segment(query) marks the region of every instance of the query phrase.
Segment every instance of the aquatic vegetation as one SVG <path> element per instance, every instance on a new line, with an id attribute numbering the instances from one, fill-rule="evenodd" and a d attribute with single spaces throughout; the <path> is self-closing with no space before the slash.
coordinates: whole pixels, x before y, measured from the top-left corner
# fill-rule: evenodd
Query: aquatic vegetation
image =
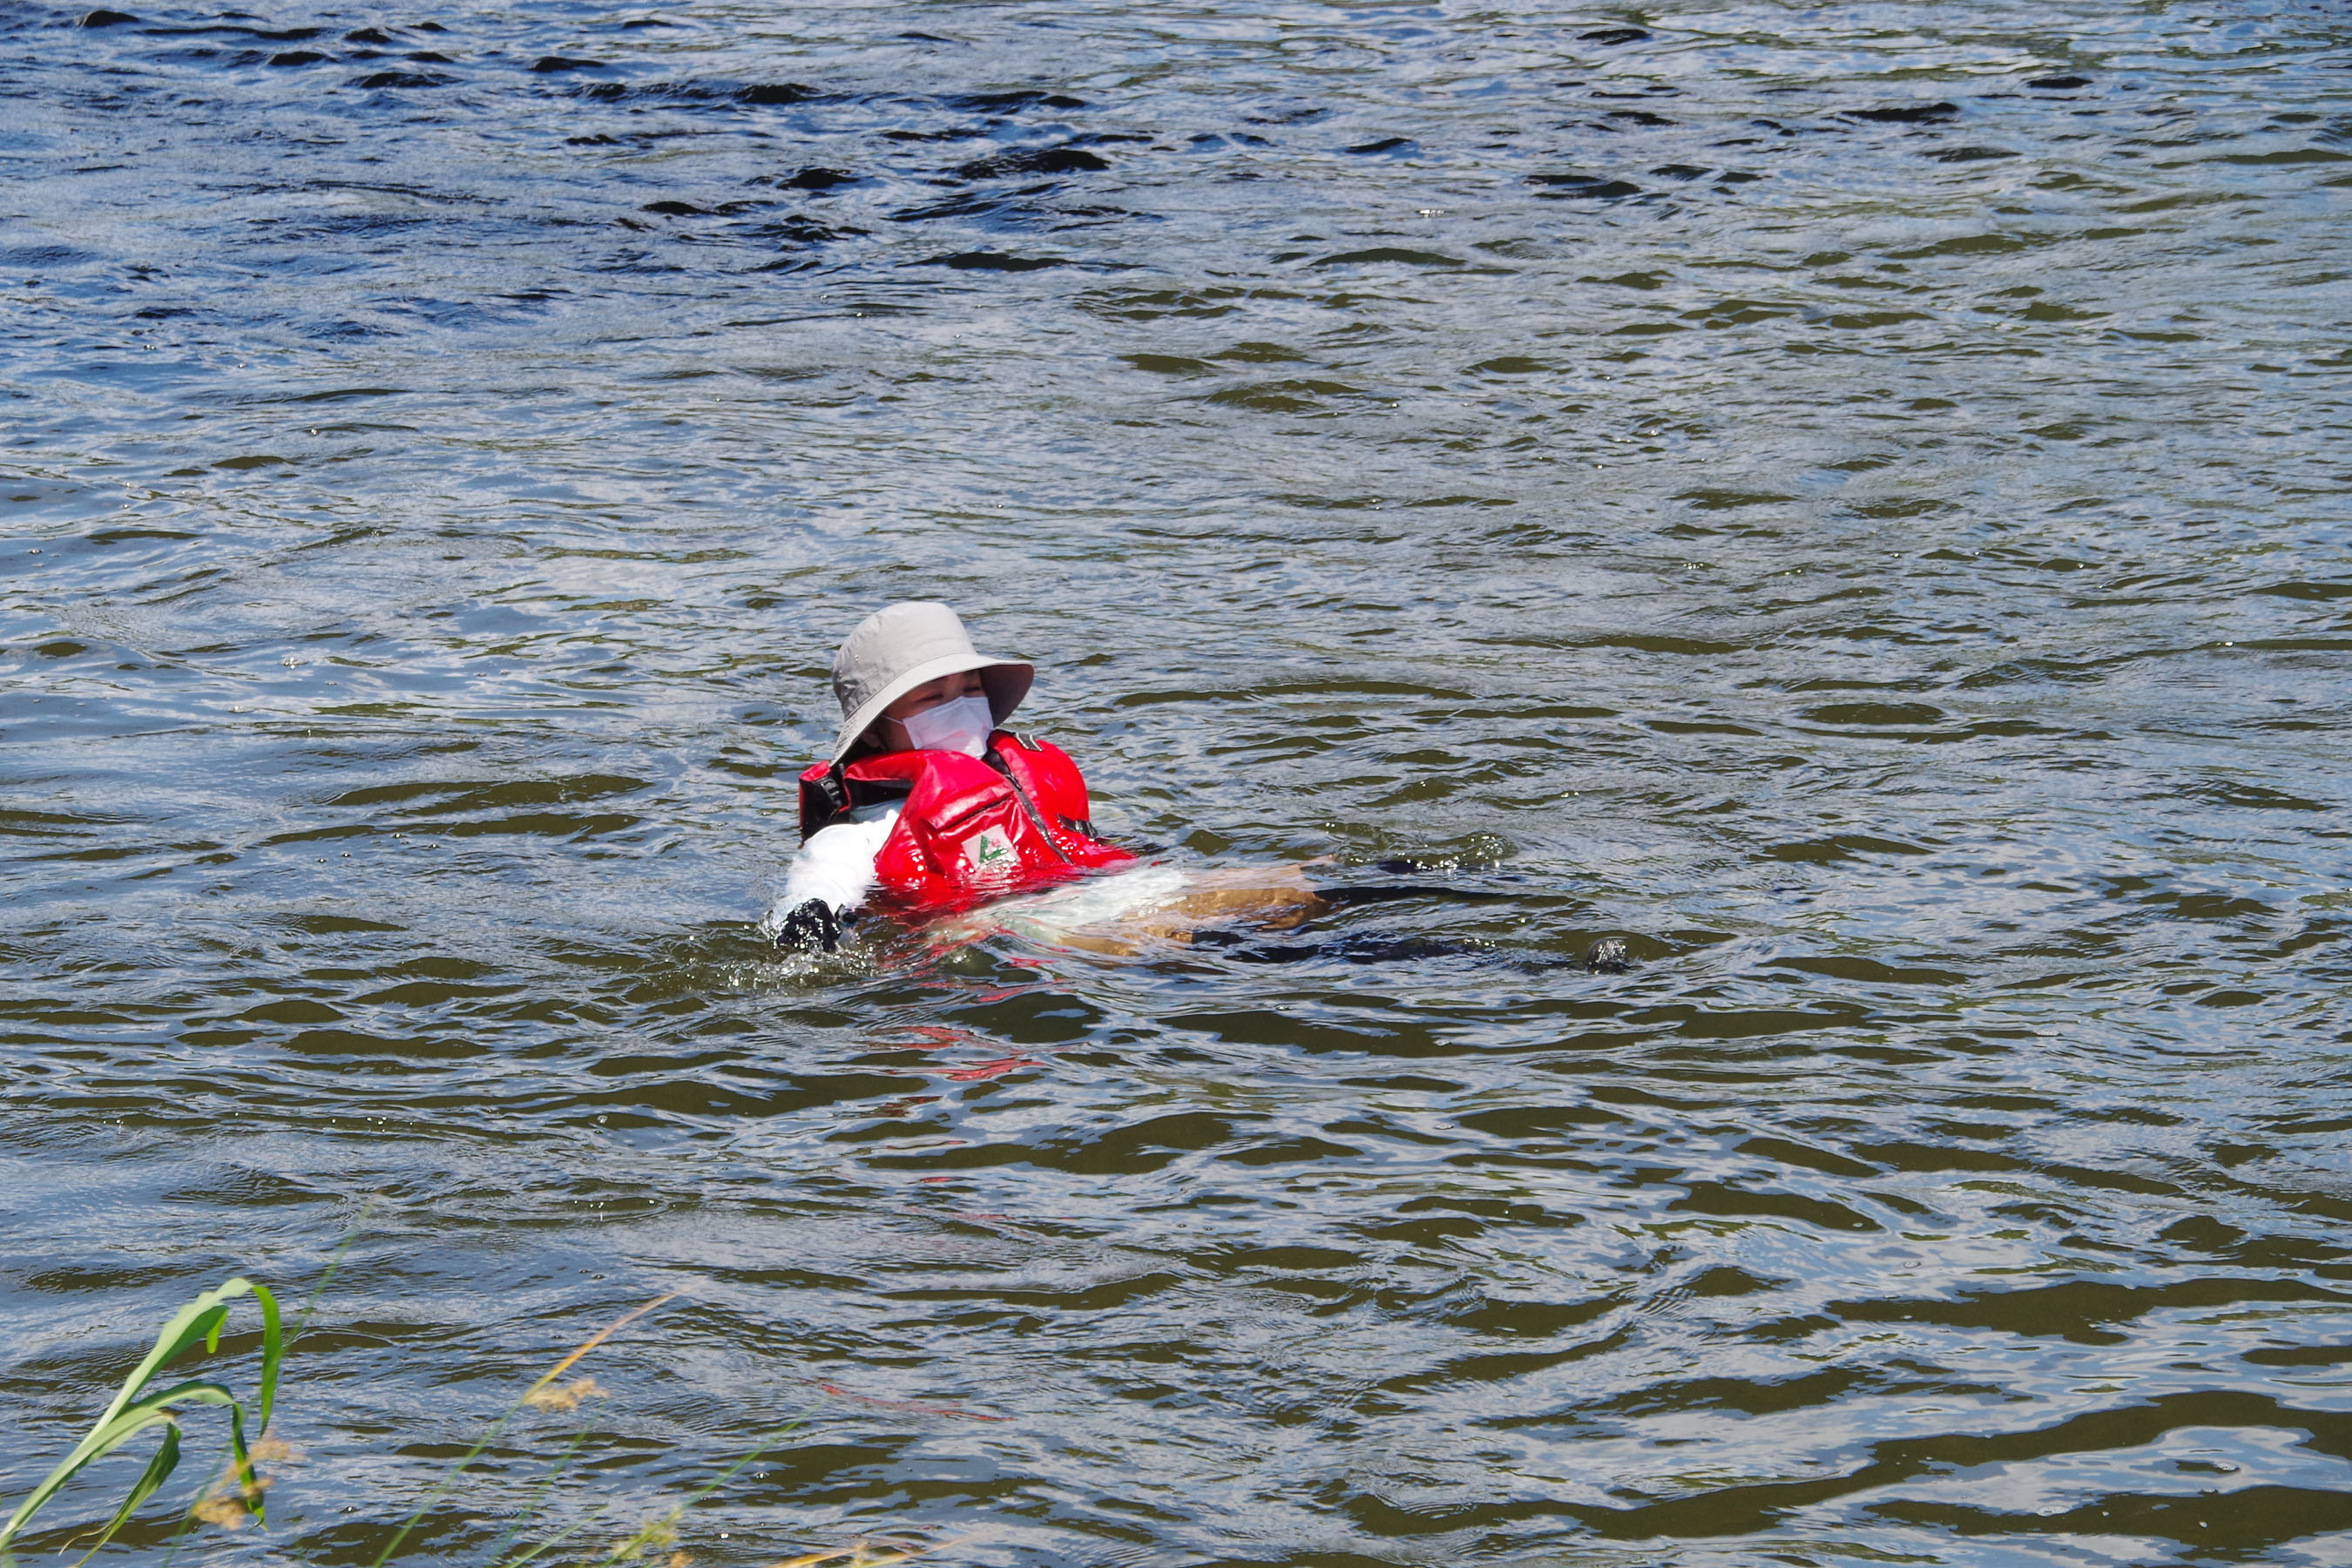
<path id="1" fill-rule="evenodd" d="M 79 1444 L 26 1497 L 0 1529 L 0 1551 L 5 1551 L 41 1509 L 83 1470 L 152 1426 L 163 1428 L 163 1439 L 83 1559 L 100 1550 L 176 1470 L 183 1456 L 177 1405 L 224 1405 L 229 1409 L 233 1481 L 225 1487 L 207 1482 L 187 1511 L 188 1521 L 231 1530 L 267 1521 L 263 1498 L 270 1481 L 255 1468 L 258 1461 L 299 1458 L 291 1446 L 268 1435 L 286 1349 L 300 1333 L 286 1334 L 276 1297 L 268 1289 L 239 1277 L 200 1295 L 166 1323 L 152 1349 Z M 400 1552 L 423 1520 L 525 1409 L 568 1413 L 605 1393 L 592 1376 L 560 1382 L 590 1352 L 675 1298 L 666 1294 L 629 1311 L 574 1347 L 524 1390 L 442 1474 L 373 1561 L 378 1568 Z M 148 1393 L 163 1370 L 199 1342 L 215 1353 L 233 1300 L 249 1294 L 262 1311 L 262 1361 L 254 1413 L 263 1436 L 250 1443 L 245 1438 L 247 1405 L 224 1383 L 198 1378 Z M 488 1554 L 496 1568 L 520 1568 L 599 1526 L 616 1523 L 609 1510 L 597 1510 L 531 1545 L 520 1542 L 586 1440 L 584 1427 L 536 1488 L 526 1507 Z M 768 1452 L 799 1423 L 787 1423 L 671 1508 L 644 1521 L 589 1561 L 602 1568 L 676 1546 L 679 1521 L 692 1507 Z M 812 1563 L 845 1557 L 877 1568 L 932 1548 L 897 1541 L 866 1542 L 798 1562 Z M 685 1554 L 673 1552 L 668 1568 L 684 1568 Z"/>
<path id="2" fill-rule="evenodd" d="M 483 1433 L 433 1487 L 374 1559 L 372 1568 L 378 1568 L 394 1554 L 437 1500 L 449 1491 L 474 1460 L 499 1437 L 526 1407 L 570 1409 L 595 1391 L 593 1379 L 583 1379 L 565 1391 L 552 1391 L 551 1386 L 588 1353 L 617 1331 L 674 1299 L 674 1294 L 665 1294 L 617 1319 L 569 1352 L 530 1386 Z M 514 1561 L 519 1563 L 539 1554 L 535 1552 Z"/>
<path id="3" fill-rule="evenodd" d="M 163 1428 L 162 1441 L 89 1551 L 95 1552 L 113 1537 L 133 1512 L 175 1472 L 182 1457 L 180 1405 L 216 1405 L 229 1410 L 229 1435 L 240 1510 L 265 1520 L 264 1483 L 256 1471 L 254 1452 L 246 1436 L 247 1405 L 225 1384 L 206 1379 L 189 1380 L 150 1393 L 161 1372 L 199 1342 L 208 1353 L 216 1352 L 233 1300 L 250 1294 L 261 1309 L 263 1338 L 257 1394 L 254 1407 L 258 1428 L 266 1434 L 275 1400 L 284 1343 L 279 1308 L 270 1290 L 238 1276 L 198 1296 L 166 1322 L 148 1354 L 133 1370 L 85 1436 L 19 1504 L 0 1529 L 0 1549 L 12 1542 L 42 1508 L 89 1466 L 111 1454 L 151 1427 Z"/>

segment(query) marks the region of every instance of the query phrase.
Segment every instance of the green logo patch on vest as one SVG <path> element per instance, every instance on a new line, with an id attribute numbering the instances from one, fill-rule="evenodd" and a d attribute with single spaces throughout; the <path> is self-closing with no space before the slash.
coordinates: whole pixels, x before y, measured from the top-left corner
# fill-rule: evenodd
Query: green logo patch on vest
<path id="1" fill-rule="evenodd" d="M 1013 869 L 1018 863 L 1018 856 L 1008 836 L 1001 828 L 990 827 L 966 841 L 963 847 L 963 857 L 968 867 L 978 874 L 992 874 Z"/>

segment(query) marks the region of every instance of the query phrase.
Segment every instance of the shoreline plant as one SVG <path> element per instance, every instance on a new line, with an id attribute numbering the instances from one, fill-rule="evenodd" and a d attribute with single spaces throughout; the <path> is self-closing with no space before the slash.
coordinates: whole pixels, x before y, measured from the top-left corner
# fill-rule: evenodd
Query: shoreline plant
<path id="1" fill-rule="evenodd" d="M 229 1413 L 232 1463 L 244 1508 L 257 1521 L 267 1521 L 263 1489 L 246 1436 L 246 1405 L 226 1384 L 209 1379 L 191 1379 L 155 1392 L 148 1391 L 163 1369 L 198 1342 L 215 1353 L 233 1300 L 250 1294 L 262 1313 L 262 1361 L 256 1409 L 258 1431 L 268 1432 L 285 1346 L 279 1308 L 269 1289 L 238 1276 L 198 1296 L 166 1322 L 151 1351 L 125 1380 L 108 1406 L 76 1447 L 37 1485 L 0 1527 L 0 1552 L 5 1552 L 41 1509 L 83 1469 L 117 1450 L 152 1426 L 164 1429 L 155 1452 L 84 1559 L 106 1546 L 136 1510 L 176 1470 L 183 1452 L 177 1405 L 198 1404 L 226 1406 Z"/>
<path id="2" fill-rule="evenodd" d="M 200 1520 L 236 1527 L 246 1515 L 267 1526 L 263 1493 L 268 1483 L 256 1469 L 256 1458 L 289 1451 L 268 1438 L 285 1352 L 299 1339 L 327 1281 L 314 1290 L 291 1334 L 285 1332 L 277 1297 L 266 1288 L 239 1276 L 199 1295 L 172 1318 L 89 1432 L 0 1525 L 0 1565 L 36 1515 L 82 1471 L 154 1426 L 164 1429 L 161 1444 L 81 1561 L 85 1563 L 111 1542 L 135 1511 L 170 1479 L 183 1458 L 177 1405 L 223 1405 L 229 1410 L 231 1451 L 226 1464 L 201 1489 L 172 1542 L 175 1557 L 187 1526 Z M 613 1335 L 676 1298 L 667 1293 L 625 1313 L 582 1342 L 528 1386 L 439 1477 L 373 1559 L 370 1568 L 383 1568 L 471 1466 L 526 1408 L 569 1411 L 604 1392 L 587 1376 L 562 1386 L 557 1380 Z M 198 1343 L 215 1353 L 233 1302 L 250 1294 L 262 1312 L 262 1363 L 254 1412 L 261 1439 L 249 1443 L 246 1435 L 247 1406 L 225 1383 L 199 1377 L 153 1391 L 160 1373 Z M 583 1426 L 489 1555 L 495 1568 L 521 1568 L 568 1544 L 589 1530 L 619 1522 L 603 1508 L 533 1543 L 524 1540 L 551 1492 L 586 1440 Z M 801 1424 L 795 1419 L 771 1431 L 752 1448 L 679 1501 L 586 1562 L 607 1568 L 675 1543 L 678 1522 L 688 1510 L 766 1454 Z M 797 1559 L 778 1568 L 798 1568 L 848 1557 L 858 1567 L 898 1562 L 937 1548 L 920 1542 L 879 1541 Z M 233 1471 L 233 1484 L 213 1492 L 224 1471 Z M 684 1553 L 672 1553 L 670 1568 L 683 1568 Z M 869 1558 L 869 1547 L 881 1547 L 884 1555 Z"/>

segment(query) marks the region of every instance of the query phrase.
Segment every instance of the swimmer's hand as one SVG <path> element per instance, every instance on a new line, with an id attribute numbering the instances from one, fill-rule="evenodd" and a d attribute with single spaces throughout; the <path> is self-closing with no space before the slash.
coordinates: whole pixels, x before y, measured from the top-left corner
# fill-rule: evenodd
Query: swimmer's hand
<path id="1" fill-rule="evenodd" d="M 821 900 L 810 900 L 797 907 L 783 921 L 776 933 L 775 943 L 779 950 L 833 952 L 838 949 L 844 930 L 855 917 L 845 911 L 837 911 Z"/>

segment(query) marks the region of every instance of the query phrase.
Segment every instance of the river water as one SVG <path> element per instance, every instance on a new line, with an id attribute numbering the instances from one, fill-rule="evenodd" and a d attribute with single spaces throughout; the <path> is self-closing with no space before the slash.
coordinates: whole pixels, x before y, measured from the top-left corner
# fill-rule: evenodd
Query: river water
<path id="1" fill-rule="evenodd" d="M 2340 1563 L 2352 1559 L 2352 1078 L 2345 655 L 2352 647 L 2352 26 L 2328 4 L 1656 5 L 1633 13 L 1440 5 L 965 5 L 203 11 L 130 0 L 131 20 L 17 5 L 0 15 L 6 584 L 0 608 L 8 1488 L 19 1491 L 72 1442 L 165 1314 L 232 1271 L 303 1297 L 346 1247 L 288 1371 L 270 1529 L 191 1535 L 186 1562 L 368 1563 L 480 1426 L 568 1348 L 637 1304 L 677 1293 L 583 1362 L 604 1397 L 523 1418 L 426 1516 L 404 1557 L 484 1564 L 576 1429 L 586 1437 L 542 1505 L 571 1562 L 672 1509 L 782 1423 L 800 1425 L 677 1521 L 695 1562 L 748 1567 L 881 1537 L 958 1564 Z M 1421 889 L 1286 931 L 1121 962 L 1000 938 L 952 952 L 887 939 L 829 963 L 777 960 L 751 929 L 793 846 L 792 775 L 831 735 L 830 650 L 873 607 L 935 595 L 1041 675 L 1023 721 L 1081 759 L 1107 832 L 1191 865 L 1330 858 L 1325 880 Z M 43 1551 L 112 1507 L 128 1458 L 45 1515 Z M 113 1554 L 159 1557 L 174 1516 L 158 1502 Z M 1618 976 L 1574 962 L 1612 933 L 1640 961 Z"/>

